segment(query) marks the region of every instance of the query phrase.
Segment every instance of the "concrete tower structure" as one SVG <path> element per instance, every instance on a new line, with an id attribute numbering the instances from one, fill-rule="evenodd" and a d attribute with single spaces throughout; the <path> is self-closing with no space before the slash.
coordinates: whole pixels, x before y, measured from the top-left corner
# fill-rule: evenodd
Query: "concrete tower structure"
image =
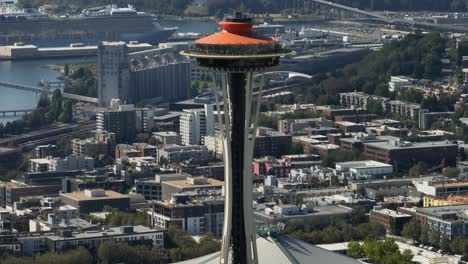
<path id="1" fill-rule="evenodd" d="M 225 126 L 221 131 L 223 140 L 225 173 L 225 216 L 220 263 L 228 263 L 243 264 L 258 263 L 258 258 L 256 246 L 256 234 L 253 220 L 252 197 L 253 188 L 252 179 L 252 171 L 253 149 L 256 134 L 261 92 L 254 107 L 252 102 L 253 92 L 253 72 L 261 72 L 270 67 L 277 65 L 281 56 L 289 53 L 282 49 L 277 40 L 256 34 L 252 30 L 253 25 L 252 20 L 238 12 L 234 17 L 230 17 L 219 23 L 224 30 L 196 41 L 195 49 L 180 52 L 181 54 L 196 59 L 199 66 L 212 70 L 212 74 L 221 73 L 224 108 L 224 123 L 218 114 L 218 123 Z"/>
<path id="2" fill-rule="evenodd" d="M 102 42 L 98 47 L 97 58 L 98 94 L 99 104 L 102 106 L 108 106 L 113 98 L 124 99 L 129 98 L 130 92 L 130 69 L 128 55 L 128 47 L 125 42 Z"/>

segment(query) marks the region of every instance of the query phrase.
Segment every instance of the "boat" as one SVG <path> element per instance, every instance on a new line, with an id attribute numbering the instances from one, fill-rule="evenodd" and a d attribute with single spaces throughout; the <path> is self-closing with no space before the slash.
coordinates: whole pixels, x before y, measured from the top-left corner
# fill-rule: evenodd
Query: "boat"
<path id="1" fill-rule="evenodd" d="M 166 41 L 178 28 L 164 28 L 159 25 L 156 15 L 144 12 L 140 12 L 130 5 L 124 8 L 117 7 L 116 5 L 103 6 L 85 9 L 79 15 L 66 15 L 56 16 L 40 12 L 35 9 L 27 9 L 3 12 L 0 12 L 0 46 L 13 45 L 17 43 L 31 44 L 40 47 L 49 47 L 68 46 L 73 43 L 82 43 L 86 45 L 96 45 L 100 42 L 105 41 L 126 41 L 124 42 L 137 41 L 143 43 L 156 44 Z"/>

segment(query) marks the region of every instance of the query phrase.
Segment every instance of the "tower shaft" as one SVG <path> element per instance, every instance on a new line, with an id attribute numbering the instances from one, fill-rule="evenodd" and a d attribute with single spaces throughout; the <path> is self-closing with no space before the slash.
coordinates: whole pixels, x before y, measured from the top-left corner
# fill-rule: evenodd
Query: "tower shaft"
<path id="1" fill-rule="evenodd" d="M 244 171 L 244 156 L 246 153 L 244 147 L 244 135 L 246 119 L 245 112 L 246 96 L 246 77 L 245 73 L 228 73 L 228 81 L 229 85 L 228 91 L 231 103 L 232 111 L 232 119 L 231 136 L 233 144 L 231 145 L 232 183 L 232 226 L 231 231 L 232 257 L 233 263 L 245 264 L 249 263 L 247 259 L 247 249 L 246 242 L 249 241 L 246 237 L 246 230 L 245 215 L 244 200 L 247 193 L 253 190 L 244 190 L 244 181 L 249 179 L 245 178 Z"/>

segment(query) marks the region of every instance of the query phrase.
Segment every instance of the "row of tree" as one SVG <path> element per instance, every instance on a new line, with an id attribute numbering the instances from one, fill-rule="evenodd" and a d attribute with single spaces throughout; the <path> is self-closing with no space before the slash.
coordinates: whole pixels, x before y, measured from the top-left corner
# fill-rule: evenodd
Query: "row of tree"
<path id="1" fill-rule="evenodd" d="M 292 220 L 287 222 L 286 226 L 283 233 L 312 244 L 336 243 L 356 240 L 364 240 L 370 238 L 378 239 L 384 237 L 385 233 L 385 230 L 383 226 L 379 224 L 364 222 L 359 222 L 364 219 L 356 218 L 359 221 L 351 221 L 347 223 L 341 220 L 334 221 L 328 226 L 324 227 L 318 223 L 311 223 L 309 222 Z"/>
<path id="2" fill-rule="evenodd" d="M 26 132 L 35 130 L 57 121 L 64 122 L 71 122 L 73 118 L 73 105 L 71 100 L 63 100 L 61 91 L 57 89 L 53 92 L 52 100 L 49 100 L 48 95 L 43 94 L 40 98 L 36 109 L 32 112 L 23 116 L 21 119 L 5 123 L 7 124 L 0 123 L 0 138 L 3 137 L 20 134 Z"/>
<path id="3" fill-rule="evenodd" d="M 393 239 L 388 239 L 382 240 L 368 239 L 363 243 L 355 241 L 351 241 L 348 245 L 348 255 L 354 258 L 359 259 L 364 259 L 370 263 L 381 264 L 411 264 L 414 256 L 411 250 L 407 249 L 401 253 L 398 246 Z"/>
<path id="4" fill-rule="evenodd" d="M 92 264 L 97 263 L 110 264 L 115 263 L 138 264 L 148 264 L 171 263 L 199 257 L 213 253 L 220 250 L 221 245 L 214 236 L 208 235 L 202 238 L 198 243 L 186 233 L 172 225 L 165 234 L 165 244 L 164 249 L 153 248 L 151 243 L 144 243 L 136 245 L 111 241 L 105 241 L 95 248 L 85 249 L 83 248 L 67 251 L 63 253 L 49 253 L 36 257 L 17 257 L 5 255 L 0 257 L 0 263 L 5 264 L 24 264 L 28 263 L 43 264 L 57 264 L 61 263 L 74 264 Z"/>

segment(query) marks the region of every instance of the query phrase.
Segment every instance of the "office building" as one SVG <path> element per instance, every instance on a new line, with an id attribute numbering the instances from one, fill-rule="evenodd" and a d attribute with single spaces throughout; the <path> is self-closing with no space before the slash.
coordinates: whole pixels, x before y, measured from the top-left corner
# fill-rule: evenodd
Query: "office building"
<path id="1" fill-rule="evenodd" d="M 162 157 L 169 163 L 176 163 L 190 160 L 194 163 L 205 163 L 213 159 L 212 155 L 211 155 L 206 146 L 191 145 L 187 146 L 167 145 L 158 150 L 158 160 L 160 161 Z"/>
<path id="2" fill-rule="evenodd" d="M 94 138 L 80 139 L 72 139 L 72 152 L 74 156 L 88 156 L 92 157 L 107 156 L 113 156 L 116 144 L 116 140 L 115 133 L 111 133 L 106 131 L 96 131 Z"/>
<path id="3" fill-rule="evenodd" d="M 364 143 L 364 155 L 370 159 L 394 165 L 396 171 L 409 168 L 419 162 L 424 162 L 433 166 L 438 166 L 442 164 L 444 166 L 455 166 L 458 152 L 458 145 L 446 141 L 426 142 L 414 143 L 403 141 L 402 139 L 393 137 L 389 141 L 368 143 Z"/>
<path id="4" fill-rule="evenodd" d="M 435 231 L 440 232 L 441 236 L 446 236 L 450 241 L 458 237 L 463 238 L 468 238 L 468 217 L 466 213 L 468 209 L 468 205 L 453 205 L 451 206 L 442 206 L 432 207 L 416 208 L 416 218 L 419 223 L 430 231 Z"/>
<path id="5" fill-rule="evenodd" d="M 129 196 L 112 191 L 100 189 L 88 189 L 83 191 L 70 193 L 61 193 L 60 196 L 61 201 L 65 204 L 78 208 L 80 214 L 87 214 L 93 212 L 98 212 L 103 211 L 104 207 L 107 206 L 120 210 L 125 211 L 130 208 L 130 200 Z"/>
<path id="6" fill-rule="evenodd" d="M 180 118 L 180 129 L 181 141 L 182 145 L 200 145 L 204 144 L 204 137 L 210 135 L 214 133 L 214 126 L 213 105 L 205 105 L 203 109 L 196 109 L 184 110 Z"/>
<path id="7" fill-rule="evenodd" d="M 23 197 L 36 196 L 52 195 L 56 195 L 60 191 L 61 187 L 60 185 L 30 185 L 16 181 L 11 181 L 9 182 L 0 182 L 0 206 L 12 208 L 15 202 L 19 202 Z"/>

